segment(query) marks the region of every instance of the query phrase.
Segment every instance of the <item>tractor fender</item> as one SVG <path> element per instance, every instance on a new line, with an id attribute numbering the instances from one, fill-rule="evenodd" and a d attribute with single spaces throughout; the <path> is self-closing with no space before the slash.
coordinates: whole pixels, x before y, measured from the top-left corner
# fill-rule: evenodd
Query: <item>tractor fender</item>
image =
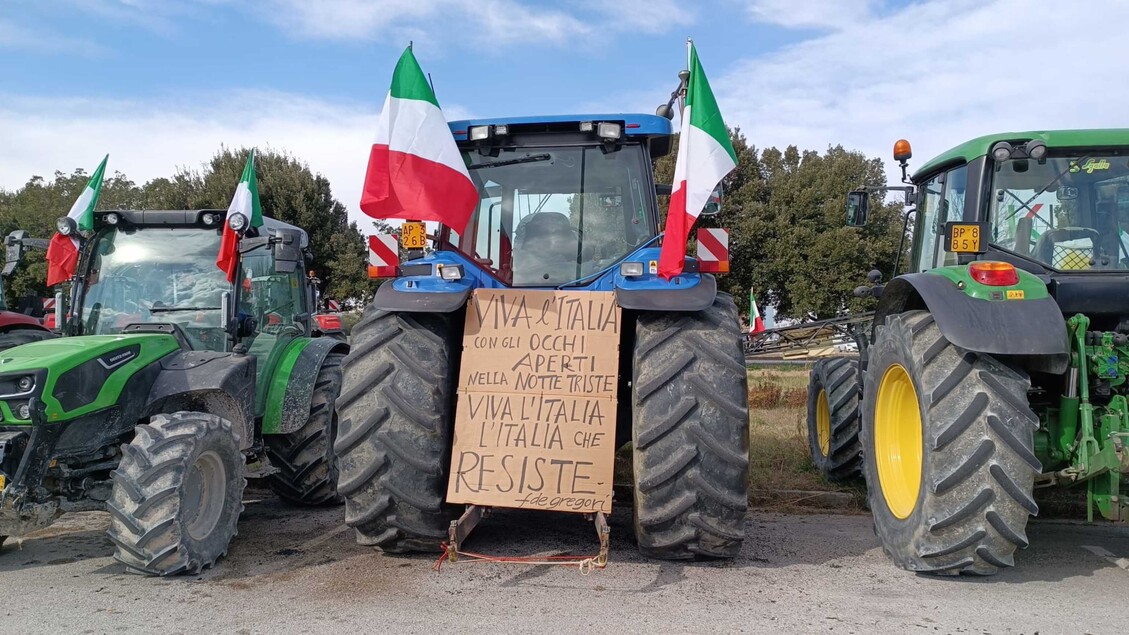
<path id="1" fill-rule="evenodd" d="M 699 274 L 695 276 L 681 276 L 675 279 L 687 284 L 675 284 L 657 279 L 633 284 L 620 276 L 616 277 L 615 294 L 616 300 L 621 308 L 642 311 L 668 311 L 691 312 L 702 311 L 712 306 L 717 293 L 716 278 L 709 274 Z"/>
<path id="2" fill-rule="evenodd" d="M 37 330 L 47 330 L 39 320 L 30 316 L 10 311 L 0 311 L 0 330 L 6 330 L 16 328 L 25 328 Z"/>
<path id="3" fill-rule="evenodd" d="M 161 360 L 159 372 L 149 392 L 146 417 L 185 410 L 210 413 L 228 420 L 239 435 L 240 449 L 248 449 L 254 442 L 254 406 L 257 359 L 252 355 L 186 350 L 172 354 Z"/>
<path id="4" fill-rule="evenodd" d="M 1025 300 L 992 301 L 970 297 L 943 276 L 926 273 L 901 275 L 886 285 L 882 292 L 872 329 L 884 323 L 887 316 L 908 310 L 924 308 L 930 312 L 944 337 L 958 348 L 995 355 L 1020 356 L 1031 360 L 1033 367 L 1055 374 L 1064 373 L 1069 363 L 1070 347 L 1065 320 L 1053 297 Z"/>
<path id="5" fill-rule="evenodd" d="M 309 418 L 315 380 L 325 359 L 331 352 L 348 353 L 349 345 L 329 337 L 295 339 L 283 352 L 272 376 L 264 380 L 270 382 L 268 389 L 262 429 L 263 434 L 287 434 L 299 430 Z"/>
<path id="6" fill-rule="evenodd" d="M 450 282 L 439 280 L 432 276 L 418 276 L 387 281 L 378 288 L 371 306 L 381 310 L 396 312 L 449 313 L 462 309 L 466 304 L 472 288 L 471 283 L 467 280 L 456 282 Z M 412 286 L 400 291 L 397 286 Z"/>

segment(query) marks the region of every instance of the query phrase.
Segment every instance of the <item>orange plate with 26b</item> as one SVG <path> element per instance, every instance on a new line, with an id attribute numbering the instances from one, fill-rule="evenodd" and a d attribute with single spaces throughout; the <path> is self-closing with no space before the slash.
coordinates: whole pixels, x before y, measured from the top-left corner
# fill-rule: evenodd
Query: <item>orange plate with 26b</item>
<path id="1" fill-rule="evenodd" d="M 404 249 L 424 249 L 426 246 L 426 231 L 424 222 L 404 222 L 401 227 L 401 244 Z"/>

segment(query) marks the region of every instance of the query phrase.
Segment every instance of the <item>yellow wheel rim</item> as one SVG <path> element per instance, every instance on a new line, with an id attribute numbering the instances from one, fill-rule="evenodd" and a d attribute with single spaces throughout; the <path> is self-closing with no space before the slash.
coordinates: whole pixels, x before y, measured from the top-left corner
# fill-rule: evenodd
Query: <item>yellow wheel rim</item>
<path id="1" fill-rule="evenodd" d="M 916 505 L 920 489 L 922 468 L 922 426 L 919 403 L 913 383 L 907 371 L 900 364 L 893 364 L 885 371 L 878 388 L 874 417 L 874 446 L 877 469 L 881 490 L 888 508 L 895 517 L 903 520 L 909 517 Z"/>
<path id="2" fill-rule="evenodd" d="M 829 406 L 826 391 L 821 389 L 817 397 L 816 412 L 816 427 L 818 446 L 822 456 L 827 457 L 830 452 L 830 439 L 831 435 Z"/>

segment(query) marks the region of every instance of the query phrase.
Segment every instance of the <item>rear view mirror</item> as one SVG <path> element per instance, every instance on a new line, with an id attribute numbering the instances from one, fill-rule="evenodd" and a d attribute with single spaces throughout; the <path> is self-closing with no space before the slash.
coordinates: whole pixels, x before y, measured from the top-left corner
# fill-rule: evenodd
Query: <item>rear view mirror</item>
<path id="1" fill-rule="evenodd" d="M 714 189 L 701 212 L 700 216 L 714 216 L 720 213 L 721 209 L 722 192 L 720 184 Z"/>
<path id="2" fill-rule="evenodd" d="M 298 231 L 291 229 L 274 229 L 270 239 L 275 273 L 290 273 L 295 271 L 301 261 L 302 254 L 301 245 L 301 235 Z"/>
<path id="3" fill-rule="evenodd" d="M 6 240 L 6 260 L 2 272 L 5 277 L 10 276 L 22 258 L 24 253 L 24 245 L 23 240 L 28 237 L 28 232 L 23 230 L 17 230 L 10 233 Z"/>
<path id="4" fill-rule="evenodd" d="M 867 221 L 868 211 L 868 192 L 860 190 L 848 193 L 847 208 L 847 226 L 860 227 L 865 225 Z"/>

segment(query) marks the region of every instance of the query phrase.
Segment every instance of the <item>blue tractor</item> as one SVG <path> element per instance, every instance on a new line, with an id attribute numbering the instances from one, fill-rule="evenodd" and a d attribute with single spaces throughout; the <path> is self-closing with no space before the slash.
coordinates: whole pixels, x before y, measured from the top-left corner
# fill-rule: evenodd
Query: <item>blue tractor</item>
<path id="1" fill-rule="evenodd" d="M 656 115 L 608 114 L 455 121 L 449 124 L 481 199 L 467 227 L 440 226 L 432 236 L 434 251 L 399 265 L 396 278 L 382 284 L 351 336 L 353 351 L 344 362 L 344 383 L 338 405 L 341 430 L 335 446 L 340 468 L 339 492 L 346 498 L 346 523 L 356 530 L 359 542 L 388 552 L 437 551 L 457 510 L 446 502 L 463 324 L 469 296 L 476 289 L 548 289 L 613 292 L 624 317 L 620 347 L 616 447 L 633 444 L 634 530 L 642 553 L 664 559 L 736 556 L 742 544 L 747 503 L 748 455 L 747 380 L 738 310 L 731 296 L 718 292 L 715 278 L 688 256 L 683 273 L 667 282 L 656 274 L 661 235 L 657 193 L 669 193 L 669 186 L 654 183 L 652 162 L 670 152 L 674 139 L 670 120 Z"/>

